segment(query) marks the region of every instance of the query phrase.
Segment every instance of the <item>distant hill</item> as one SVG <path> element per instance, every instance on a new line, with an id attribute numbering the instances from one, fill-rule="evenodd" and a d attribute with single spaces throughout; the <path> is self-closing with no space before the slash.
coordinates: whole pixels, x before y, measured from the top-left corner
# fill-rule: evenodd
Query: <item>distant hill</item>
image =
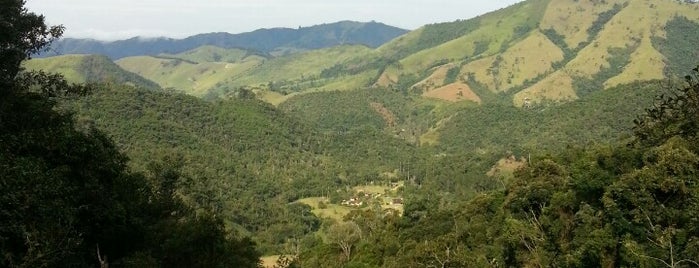
<path id="1" fill-rule="evenodd" d="M 108 82 L 123 85 L 131 85 L 149 89 L 155 89 L 160 87 L 154 82 L 136 74 L 125 70 L 120 67 L 104 55 L 65 55 L 56 57 L 33 59 L 24 63 L 23 67 L 29 70 L 42 70 L 48 72 L 63 74 L 68 81 L 74 83 L 97 82 Z"/>
<path id="2" fill-rule="evenodd" d="M 349 21 L 336 22 L 338 23 L 325 24 L 295 29 L 285 28 L 261 29 L 251 32 L 238 34 L 222 33 L 214 33 L 200 34 L 182 39 L 160 38 L 145 38 L 135 37 L 130 39 L 111 42 L 106 42 L 89 39 L 78 39 L 68 38 L 59 40 L 52 45 L 51 51 L 38 56 L 49 56 L 71 54 L 98 54 L 105 55 L 115 60 L 128 56 L 155 55 L 166 53 L 175 54 L 206 45 L 210 45 L 225 48 L 241 48 L 268 53 L 282 54 L 297 51 L 317 49 L 346 44 L 359 44 L 375 48 L 407 32 L 406 30 L 375 22 L 366 23 Z"/>
<path id="3" fill-rule="evenodd" d="M 315 86 L 326 85 L 330 80 L 320 82 L 320 71 L 331 67 L 338 63 L 357 56 L 370 53 L 371 49 L 361 45 L 344 45 L 334 47 L 300 52 L 278 57 L 237 49 L 225 49 L 209 46 L 204 46 L 177 54 L 164 54 L 152 56 L 136 56 L 119 59 L 115 62 L 123 68 L 156 82 L 163 88 L 171 88 L 197 96 L 217 96 L 244 87 L 283 100 L 285 95 Z M 342 86 L 353 88 L 365 87 L 369 84 L 356 76 L 347 77 L 355 81 L 342 81 Z M 280 102 L 270 99 L 266 99 L 273 103 Z M 330 86 L 326 89 L 336 89 L 336 87 Z"/>

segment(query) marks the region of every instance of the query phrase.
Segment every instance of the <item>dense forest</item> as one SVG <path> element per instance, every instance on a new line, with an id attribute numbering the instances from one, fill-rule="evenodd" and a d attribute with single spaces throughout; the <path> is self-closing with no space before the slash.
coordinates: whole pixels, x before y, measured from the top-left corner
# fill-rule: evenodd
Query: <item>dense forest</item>
<path id="1" fill-rule="evenodd" d="M 65 30 L 60 26 L 46 26 L 43 16 L 28 12 L 22 0 L 0 0 L 0 188 L 0 267 L 261 267 L 263 256 L 272 256 L 271 267 L 699 267 L 699 70 L 693 45 L 695 23 L 679 17 L 672 20 L 665 39 L 652 39 L 669 58 L 666 73 L 689 72 L 684 80 L 639 82 L 600 89 L 618 70 L 601 68 L 601 73 L 573 81 L 580 100 L 567 103 L 546 101 L 519 108 L 512 105 L 514 91 L 495 93 L 469 80 L 484 102 L 445 102 L 422 97 L 414 82 L 346 91 L 322 91 L 293 95 L 277 107 L 259 100 L 254 92 L 241 87 L 228 97 L 205 100 L 167 89 L 119 68 L 102 56 L 90 56 L 77 65 L 86 76 L 85 83 L 71 84 L 62 75 L 22 69 L 23 62 L 47 49 Z M 450 41 L 477 28 L 483 18 L 425 26 L 419 47 L 406 47 L 406 55 Z M 631 51 L 613 50 L 608 62 L 628 62 Z M 459 67 L 450 68 L 444 81 L 457 82 Z M 621 6 L 600 15 L 599 24 L 608 21 Z M 341 76 L 350 71 L 337 67 L 324 75 Z M 545 34 L 552 39 L 562 39 L 553 29 Z M 371 64 L 396 64 L 381 58 Z M 590 28 L 592 37 L 602 30 Z"/>
<path id="2" fill-rule="evenodd" d="M 469 199 L 435 195 L 433 190 L 414 189 L 407 201 L 403 217 L 397 218 L 379 211 L 369 210 L 348 215 L 343 224 L 356 227 L 344 233 L 345 239 L 336 243 L 351 243 L 353 251 L 340 252 L 332 245 L 319 245 L 300 255 L 297 261 L 304 267 L 332 267 L 335 262 L 344 262 L 346 267 L 626 267 L 698 267 L 699 235 L 696 225 L 699 188 L 697 184 L 699 161 L 697 154 L 697 132 L 699 81 L 698 67 L 687 79 L 687 85 L 659 98 L 648 110 L 640 113 L 634 121 L 626 123 L 633 129 L 633 135 L 612 144 L 569 148 L 550 155 L 538 155 L 501 184 L 497 189 L 482 192 Z"/>
<path id="3" fill-rule="evenodd" d="M 24 1 L 2 1 L 0 47 L 0 213 L 2 220 L 0 227 L 0 267 L 106 267 L 110 265 L 121 267 L 257 267 L 260 254 L 250 239 L 241 237 L 225 228 L 223 221 L 214 214 L 194 211 L 176 194 L 176 182 L 182 177 L 178 166 L 171 161 L 152 162 L 146 172 L 135 172 L 127 167 L 127 159 L 105 133 L 89 125 L 76 122 L 68 111 L 59 109 L 56 105 L 61 99 L 79 98 L 92 91 L 90 86 L 69 84 L 61 76 L 37 72 L 21 72 L 20 63 L 30 55 L 44 50 L 49 43 L 63 33 L 63 27 L 49 27 L 44 24 L 44 17 L 29 12 L 23 7 Z"/>

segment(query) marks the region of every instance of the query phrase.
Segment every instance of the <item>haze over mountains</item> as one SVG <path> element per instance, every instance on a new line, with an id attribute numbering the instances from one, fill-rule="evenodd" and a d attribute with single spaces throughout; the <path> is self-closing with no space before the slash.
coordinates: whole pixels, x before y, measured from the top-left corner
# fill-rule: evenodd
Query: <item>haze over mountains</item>
<path id="1" fill-rule="evenodd" d="M 146 55 L 157 55 L 163 53 L 178 53 L 205 45 L 209 45 L 224 48 L 239 48 L 253 50 L 265 53 L 283 53 L 288 50 L 296 51 L 316 49 L 346 44 L 359 44 L 371 47 L 376 47 L 408 31 L 376 22 L 365 23 L 349 21 L 333 23 L 295 29 L 285 28 L 261 29 L 251 32 L 238 34 L 222 33 L 209 33 L 196 35 L 182 39 L 160 38 L 144 38 L 136 37 L 126 40 L 107 42 L 89 39 L 80 39 L 68 38 L 59 40 L 52 45 L 51 53 L 48 53 L 44 56 L 72 54 L 99 54 L 106 55 L 114 60 L 129 56 Z"/>

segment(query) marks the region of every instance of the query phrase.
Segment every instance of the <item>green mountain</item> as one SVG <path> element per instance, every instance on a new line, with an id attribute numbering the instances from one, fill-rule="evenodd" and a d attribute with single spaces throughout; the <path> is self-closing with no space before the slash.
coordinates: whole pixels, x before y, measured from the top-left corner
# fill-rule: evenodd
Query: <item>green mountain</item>
<path id="1" fill-rule="evenodd" d="M 63 74 L 68 81 L 74 83 L 89 83 L 106 82 L 136 86 L 153 89 L 159 88 L 158 84 L 143 77 L 123 69 L 105 56 L 93 55 L 67 55 L 48 58 L 34 59 L 24 62 L 23 67 L 28 70 L 42 70 L 47 72 Z"/>
<path id="2" fill-rule="evenodd" d="M 106 55 L 115 60 L 125 57 L 144 55 L 156 55 L 164 53 L 178 53 L 206 45 L 210 45 L 225 48 L 240 48 L 270 53 L 284 54 L 299 51 L 317 49 L 346 44 L 353 44 L 377 47 L 408 31 L 376 22 L 364 22 L 342 21 L 334 23 L 303 27 L 296 29 L 284 28 L 262 29 L 251 32 L 238 34 L 222 33 L 214 33 L 200 34 L 182 39 L 160 38 L 145 38 L 135 37 L 130 39 L 110 42 L 106 42 L 88 39 L 78 39 L 68 38 L 57 41 L 52 46 L 52 53 L 62 54 L 97 54 Z"/>
<path id="3" fill-rule="evenodd" d="M 670 1 L 582 1 L 530 0 L 470 20 L 426 26 L 379 48 L 379 56 L 395 62 L 382 71 L 375 85 L 387 87 L 407 84 L 410 89 L 449 100 L 455 100 L 457 89 L 464 93 L 472 91 L 478 96 L 485 95 L 478 90 L 508 95 L 508 100 L 520 107 L 526 102 L 532 104 L 544 101 L 566 101 L 578 99 L 593 90 L 605 89 L 639 80 L 661 79 L 683 74 L 671 72 L 691 68 L 691 64 L 677 68 L 671 66 L 671 59 L 681 55 L 696 58 L 696 51 L 670 49 L 665 45 L 687 40 L 696 40 L 699 12 L 696 5 Z M 441 92 L 452 90 L 452 95 Z M 424 39 L 437 41 L 424 43 Z M 464 33 L 459 35 L 446 33 Z"/>
<path id="4" fill-rule="evenodd" d="M 397 169 L 402 158 L 413 154 L 417 148 L 375 129 L 348 129 L 341 133 L 321 131 L 259 100 L 242 98 L 211 102 L 182 94 L 124 86 L 112 85 L 98 88 L 88 96 L 63 103 L 62 108 L 72 110 L 80 124 L 99 128 L 106 132 L 125 153 L 133 170 L 147 172 L 152 164 L 161 160 L 181 163 L 184 180 L 178 182 L 180 193 L 187 204 L 201 211 L 208 211 L 220 215 L 228 226 L 255 238 L 264 252 L 280 251 L 285 239 L 300 238 L 317 231 L 319 219 L 302 213 L 307 207 L 289 203 L 301 198 L 325 195 L 342 187 L 388 180 L 378 175 Z"/>

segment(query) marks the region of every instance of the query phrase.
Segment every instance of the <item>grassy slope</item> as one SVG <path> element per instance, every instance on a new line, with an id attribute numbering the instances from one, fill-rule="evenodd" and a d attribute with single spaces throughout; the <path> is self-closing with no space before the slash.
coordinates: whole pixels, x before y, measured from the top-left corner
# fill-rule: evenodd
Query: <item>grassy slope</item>
<path id="1" fill-rule="evenodd" d="M 523 40 L 510 47 L 504 52 L 497 55 L 468 63 L 462 69 L 462 74 L 473 72 L 477 81 L 493 91 L 506 91 L 514 87 L 523 85 L 528 80 L 533 80 L 538 76 L 547 74 L 553 71 L 552 64 L 553 63 L 563 60 L 563 51 L 554 44 L 539 31 L 535 31 Z"/>
<path id="2" fill-rule="evenodd" d="M 342 89 L 350 87 L 355 88 L 365 86 L 369 79 L 363 76 L 339 79 L 338 81 L 321 79 L 318 77 L 321 71 L 354 56 L 366 53 L 371 50 L 364 46 L 349 46 L 349 45 L 305 52 L 269 59 L 238 49 L 224 49 L 208 46 L 201 47 L 194 50 L 174 55 L 163 55 L 156 57 L 147 56 L 131 57 L 122 59 L 116 62 L 124 68 L 154 80 L 164 88 L 173 88 L 197 96 L 204 96 L 212 90 L 224 93 L 240 87 L 251 87 L 260 91 L 267 91 L 269 82 L 301 87 L 305 89 Z M 270 102 L 276 102 L 275 98 L 286 99 L 271 93 Z M 359 80 L 360 82 L 348 83 Z"/>
<path id="3" fill-rule="evenodd" d="M 177 58 L 198 63 L 213 62 L 224 62 L 235 63 L 243 60 L 246 56 L 250 55 L 251 52 L 241 49 L 227 49 L 208 45 L 177 54 L 162 54 L 158 56 L 169 58 Z"/>
<path id="4" fill-rule="evenodd" d="M 299 94 L 314 92 L 357 89 L 371 84 L 425 92 L 437 89 L 443 90 L 467 84 L 481 100 L 513 101 L 515 106 L 521 106 L 527 97 L 536 103 L 545 100 L 561 101 L 579 99 L 581 92 L 579 86 L 581 79 L 599 80 L 599 87 L 608 88 L 640 79 L 645 80 L 664 78 L 665 58 L 653 45 L 654 38 L 664 36 L 664 25 L 675 15 L 683 15 L 693 20 L 699 20 L 699 13 L 695 8 L 669 0 L 652 1 L 648 0 L 571 1 L 530 0 L 470 20 L 428 25 L 398 38 L 374 50 L 361 46 L 342 46 L 272 58 L 237 49 L 223 49 L 207 46 L 175 55 L 162 55 L 158 57 L 136 57 L 119 60 L 120 66 L 155 81 L 164 88 L 175 88 L 196 96 L 214 96 L 234 92 L 240 88 L 251 88 L 260 98 L 277 105 Z M 452 100 L 457 99 L 454 90 L 425 95 Z M 461 68 L 456 81 L 446 81 L 446 73 L 453 68 Z M 495 98 L 484 96 L 483 90 L 508 93 Z M 616 49 L 628 49 L 619 62 L 611 51 Z M 552 40 L 546 31 L 552 31 L 561 36 L 562 40 Z M 598 23 L 603 14 L 614 14 L 604 23 Z M 616 8 L 620 7 L 618 13 L 608 13 Z"/>
<path id="5" fill-rule="evenodd" d="M 158 57 L 136 57 L 120 60 L 118 65 L 155 81 L 163 88 L 175 88 L 196 96 L 214 96 L 234 92 L 240 88 L 250 88 L 264 100 L 277 105 L 298 95 L 306 93 L 363 88 L 371 84 L 396 87 L 402 90 L 423 93 L 427 96 L 452 100 L 459 99 L 455 88 L 465 84 L 485 103 L 493 101 L 512 101 L 515 106 L 522 106 L 526 97 L 537 103 L 544 100 L 564 101 L 577 99 L 592 90 L 579 88 L 587 79 L 594 82 L 588 87 L 607 88 L 640 80 L 662 79 L 664 75 L 666 57 L 655 48 L 653 41 L 664 36 L 666 23 L 676 15 L 686 16 L 691 20 L 699 20 L 699 12 L 696 7 L 670 0 L 652 1 L 648 0 L 572 1 L 530 0 L 470 20 L 428 25 L 398 38 L 375 50 L 360 46 L 342 46 L 272 58 L 237 49 L 223 49 L 207 46 L 175 55 L 162 55 Z M 69 60 L 56 68 L 79 80 L 81 75 L 70 72 L 71 66 Z M 460 72 L 457 79 L 446 79 L 447 73 L 458 67 Z M 562 40 L 553 40 L 547 31 L 552 31 L 561 36 Z M 614 14 L 602 23 L 598 23 L 603 14 Z M 491 95 L 485 91 L 508 93 Z M 333 70 L 340 70 L 330 75 L 326 75 Z M 618 13 L 608 13 L 618 8 Z"/>
<path id="6" fill-rule="evenodd" d="M 551 1 L 541 22 L 540 29 L 553 29 L 557 32 L 565 37 L 565 42 L 569 48 L 576 48 L 582 43 L 587 41 L 589 36 L 586 29 L 590 28 L 600 13 L 609 10 L 614 3 L 621 1 Z"/>
<path id="7" fill-rule="evenodd" d="M 273 59 L 263 65 L 259 66 L 253 70 L 246 76 L 232 81 L 231 83 L 237 85 L 244 85 L 265 84 L 271 81 L 290 80 L 304 80 L 308 77 L 318 76 L 322 70 L 329 68 L 336 64 L 341 63 L 357 55 L 362 55 L 372 50 L 364 46 L 356 45 L 345 45 L 336 47 L 299 53 Z"/>
<path id="8" fill-rule="evenodd" d="M 391 68 L 387 70 L 387 76 L 397 76 L 397 73 L 406 73 L 413 74 L 420 73 L 440 62 L 444 60 L 451 61 L 459 61 L 472 58 L 481 55 L 489 56 L 499 52 L 503 46 L 507 46 L 513 39 L 516 27 L 530 27 L 533 29 L 541 16 L 543 16 L 543 12 L 549 0 L 534 0 L 524 2 L 505 9 L 484 15 L 475 19 L 480 20 L 480 27 L 473 31 L 461 37 L 432 48 L 420 51 L 405 58 L 400 60 L 400 66 L 403 68 Z M 486 51 L 476 51 L 476 42 L 487 41 L 488 45 Z M 388 44 L 387 46 L 394 46 L 397 44 Z"/>
<path id="9" fill-rule="evenodd" d="M 515 105 L 522 105 L 524 97 L 528 97 L 536 101 L 547 99 L 556 100 L 576 99 L 575 89 L 572 81 L 580 77 L 587 78 L 596 76 L 604 69 L 609 69 L 613 76 L 601 81 L 605 89 L 639 80 L 664 79 L 664 56 L 653 46 L 651 41 L 653 36 L 665 36 L 664 27 L 675 15 L 686 16 L 694 20 L 699 20 L 699 12 L 694 8 L 670 0 L 654 1 L 643 0 L 635 1 L 617 1 L 600 2 L 595 5 L 582 0 L 579 6 L 573 5 L 565 6 L 564 1 L 553 2 L 542 24 L 542 29 L 553 28 L 566 36 L 566 42 L 571 46 L 578 44 L 585 44 L 584 40 L 590 37 L 592 41 L 581 49 L 573 59 L 564 67 L 543 80 L 519 93 L 515 97 Z M 613 8 L 614 4 L 622 6 L 621 10 L 605 24 L 597 36 L 589 37 L 584 29 L 589 28 L 594 20 L 594 16 Z M 610 66 L 612 56 L 610 49 L 625 49 L 631 47 L 628 64 L 621 66 Z M 562 20 L 560 14 L 572 14 L 570 19 Z"/>
<path id="10" fill-rule="evenodd" d="M 157 84 L 138 75 L 127 71 L 121 68 L 105 56 L 97 55 L 66 55 L 47 58 L 33 59 L 24 63 L 24 67 L 29 70 L 42 70 L 48 72 L 63 74 L 66 79 L 70 82 L 76 83 L 95 82 L 108 82 L 112 83 L 133 85 L 148 88 L 158 88 Z"/>
<path id="11" fill-rule="evenodd" d="M 88 55 L 64 55 L 66 56 L 61 56 L 46 58 L 34 59 L 24 62 L 23 65 L 27 70 L 42 70 L 50 72 L 62 73 L 69 82 L 80 83 L 86 82 L 86 77 L 78 71 L 83 59 Z"/>
<path id="12" fill-rule="evenodd" d="M 203 96 L 212 88 L 226 79 L 240 74 L 264 62 L 264 58 L 239 49 L 225 49 L 209 46 L 204 46 L 193 50 L 174 55 L 146 56 L 129 57 L 118 60 L 117 64 L 123 68 L 155 81 L 163 88 L 173 88 L 197 96 Z"/>
<path id="13" fill-rule="evenodd" d="M 417 52 L 399 60 L 398 64 L 390 65 L 377 81 L 377 85 L 386 86 L 399 84 L 411 74 L 419 78 L 415 87 L 427 91 L 444 86 L 442 80 L 445 70 L 455 65 L 461 65 L 461 78 L 464 82 L 470 73 L 482 87 L 495 92 L 515 89 L 513 101 L 516 106 L 521 106 L 527 97 L 534 102 L 546 100 L 562 101 L 579 99 L 580 89 L 576 84 L 581 79 L 600 80 L 600 89 L 641 80 L 664 79 L 665 58 L 652 43 L 653 38 L 665 36 L 664 27 L 675 15 L 685 16 L 692 20 L 699 20 L 698 7 L 667 0 L 656 1 L 644 0 L 633 1 L 613 0 L 609 1 L 527 1 L 477 18 L 480 27 L 461 37 L 434 47 Z M 391 55 L 390 51 L 412 46 L 427 29 L 423 28 L 395 40 L 376 50 L 385 55 Z M 549 29 L 562 36 L 563 45 L 556 43 L 542 33 Z M 521 26 L 535 26 L 523 37 L 518 37 L 515 33 L 526 28 Z M 622 55 L 623 62 L 611 51 L 630 50 Z M 601 16 L 610 14 L 614 15 L 600 23 Z M 619 6 L 618 13 L 610 12 Z M 481 49 L 474 48 L 481 43 Z"/>

